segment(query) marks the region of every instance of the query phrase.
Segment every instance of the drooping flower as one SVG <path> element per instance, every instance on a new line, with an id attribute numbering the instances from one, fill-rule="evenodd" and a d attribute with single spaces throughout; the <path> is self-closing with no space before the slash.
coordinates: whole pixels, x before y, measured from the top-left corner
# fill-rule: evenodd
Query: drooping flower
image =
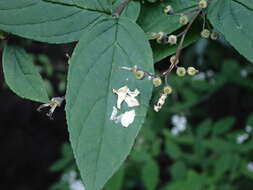
<path id="1" fill-rule="evenodd" d="M 50 109 L 48 113 L 47 114 L 48 118 L 49 116 L 51 120 L 52 119 L 54 118 L 52 116 L 56 108 L 56 107 L 60 107 L 65 98 L 66 97 L 55 97 L 53 98 L 47 103 L 40 105 L 37 109 L 38 112 L 42 111 L 40 110 L 46 107 L 50 107 Z"/>
<path id="2" fill-rule="evenodd" d="M 134 91 L 130 91 L 130 89 L 126 86 L 125 86 L 121 87 L 121 88 L 117 90 L 113 89 L 113 93 L 116 93 L 118 95 L 117 104 L 117 108 L 120 109 L 121 109 L 121 105 L 123 102 L 124 100 L 127 103 L 128 107 L 135 107 L 140 105 L 139 102 L 136 98 L 140 93 L 136 88 Z"/>
<path id="3" fill-rule="evenodd" d="M 128 127 L 131 123 L 132 124 L 135 118 L 135 110 L 131 110 L 119 115 L 117 115 L 118 113 L 118 111 L 116 107 L 113 107 L 113 110 L 110 117 L 110 120 L 114 121 L 116 123 L 122 123 L 120 124 L 124 127 Z"/>

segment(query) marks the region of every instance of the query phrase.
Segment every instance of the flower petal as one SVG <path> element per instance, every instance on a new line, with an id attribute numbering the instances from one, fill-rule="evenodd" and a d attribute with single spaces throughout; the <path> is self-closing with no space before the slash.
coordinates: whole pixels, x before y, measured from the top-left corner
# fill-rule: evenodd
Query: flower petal
<path id="1" fill-rule="evenodd" d="M 135 110 L 130 110 L 132 111 L 128 111 L 123 114 L 122 115 L 121 119 L 121 123 L 123 127 L 127 127 L 131 124 L 132 124 L 135 118 Z"/>

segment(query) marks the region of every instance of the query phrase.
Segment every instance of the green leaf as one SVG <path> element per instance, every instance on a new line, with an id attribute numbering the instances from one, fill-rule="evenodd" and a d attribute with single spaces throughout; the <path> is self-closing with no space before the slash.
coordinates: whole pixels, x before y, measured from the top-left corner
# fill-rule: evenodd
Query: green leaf
<path id="1" fill-rule="evenodd" d="M 181 149 L 180 146 L 179 146 L 174 142 L 170 139 L 166 138 L 166 145 L 165 143 L 166 147 L 165 152 L 174 160 L 178 160 L 182 155 L 183 154 Z"/>
<path id="2" fill-rule="evenodd" d="M 251 0 L 233 0 L 239 3 L 241 3 L 249 8 L 253 9 L 253 1 Z"/>
<path id="3" fill-rule="evenodd" d="M 142 179 L 147 190 L 155 190 L 157 185 L 158 185 L 159 181 L 159 167 L 157 163 L 152 159 L 151 159 L 147 162 L 146 162 L 142 169 Z"/>
<path id="4" fill-rule="evenodd" d="M 90 26 L 100 19 L 101 17 L 106 16 L 104 13 L 93 11 L 83 9 L 72 6 L 67 6 L 59 4 L 47 2 L 40 0 L 0 0 L 0 29 L 7 32 L 27 38 L 39 41 L 51 43 L 65 43 L 74 41 L 78 41 L 83 31 Z"/>
<path id="5" fill-rule="evenodd" d="M 175 163 L 171 165 L 170 170 L 171 175 L 174 180 L 178 180 L 182 179 L 186 177 L 187 168 L 184 162 L 180 161 L 176 161 Z"/>
<path id="6" fill-rule="evenodd" d="M 131 1 L 128 5 L 123 11 L 121 16 L 127 17 L 133 20 L 134 21 L 136 21 L 138 19 L 140 12 L 141 7 L 140 2 L 136 1 Z"/>
<path id="7" fill-rule="evenodd" d="M 235 119 L 232 117 L 228 117 L 226 118 L 225 118 L 216 122 L 213 127 L 212 131 L 213 135 L 221 135 L 226 132 L 233 127 L 234 123 L 235 123 Z"/>
<path id="8" fill-rule="evenodd" d="M 111 14 L 110 13 L 112 12 L 112 8 L 113 2 L 115 0 L 43 0 L 49 2 L 64 4 L 67 5 L 76 6 L 85 9 L 107 13 Z"/>
<path id="9" fill-rule="evenodd" d="M 136 21 L 139 15 L 140 11 L 140 2 L 136 1 L 130 1 L 123 11 L 121 15 L 132 19 L 135 21 Z M 88 2 L 84 2 L 83 0 L 44 0 L 44 1 L 56 3 L 63 4 L 63 5 L 76 6 L 79 8 L 87 9 L 91 9 L 93 7 L 88 7 L 84 5 Z M 111 14 L 113 10 L 114 10 L 123 2 L 120 0 L 116 0 L 116 2 L 113 1 L 115 0 L 111 0 L 111 5 L 112 1 L 114 2 L 111 9 L 108 13 Z M 93 0 L 92 0 L 88 3 L 93 3 Z M 104 0 L 104 4 L 105 3 L 107 2 Z M 104 11 L 105 10 L 100 10 L 100 11 Z M 97 10 L 99 11 L 99 9 Z"/>
<path id="10" fill-rule="evenodd" d="M 198 125 L 197 130 L 197 137 L 202 139 L 202 138 L 206 137 L 209 133 L 212 127 L 212 121 L 209 119 L 207 119 L 205 120 Z"/>
<path id="11" fill-rule="evenodd" d="M 123 184 L 124 180 L 125 171 L 124 168 L 120 168 L 113 176 L 108 182 L 105 186 L 105 188 L 103 189 L 108 190 L 117 190 L 121 189 Z"/>
<path id="12" fill-rule="evenodd" d="M 165 0 L 162 4 L 160 1 L 156 3 L 147 3 L 143 4 L 138 22 L 145 32 L 149 34 L 154 33 L 162 31 L 162 32 L 171 33 L 175 31 L 181 27 L 180 23 L 179 22 L 179 17 L 174 15 L 166 15 L 163 11 L 165 6 L 169 4 L 170 4 L 177 13 L 181 13 L 183 11 L 194 7 L 197 3 L 195 0 L 179 0 L 173 1 Z"/>
<path id="13" fill-rule="evenodd" d="M 221 32 L 229 43 L 238 51 L 249 60 L 253 62 L 253 56 L 252 52 L 253 46 L 253 32 L 252 34 L 253 26 L 251 20 L 253 16 L 253 10 L 238 1 L 232 0 L 224 0 L 222 1 L 214 0 L 210 6 L 208 13 L 208 17 L 212 24 L 214 28 L 215 28 Z M 251 5 L 253 3 L 248 3 Z"/>
<path id="14" fill-rule="evenodd" d="M 86 9 L 90 9 L 94 10 L 99 11 L 110 13 L 112 12 L 112 5 L 114 0 L 69 0 L 72 1 L 77 5 Z"/>
<path id="15" fill-rule="evenodd" d="M 97 23 L 82 37 L 77 46 L 70 61 L 70 67 L 68 77 L 68 83 L 66 97 L 66 110 L 71 142 L 76 160 L 87 190 L 100 190 L 106 182 L 121 165 L 130 151 L 136 137 L 144 121 L 152 91 L 152 84 L 147 80 L 136 80 L 131 72 L 119 69 L 120 66 L 127 66 L 131 67 L 136 65 L 150 72 L 154 72 L 153 68 L 152 51 L 143 31 L 134 23 L 130 20 L 125 18 L 118 19 L 108 19 Z M 135 107 L 136 115 L 134 122 L 127 128 L 122 127 L 120 123 L 117 124 L 110 119 L 113 107 L 116 104 L 117 96 L 112 93 L 112 89 L 118 89 L 126 84 L 132 90 L 137 88 L 140 92 L 139 99 L 141 106 Z M 119 112 L 122 113 L 129 109 L 125 103 Z"/>
<path id="16" fill-rule="evenodd" d="M 44 103 L 49 101 L 48 95 L 42 79 L 36 68 L 33 63 L 33 58 L 22 49 L 21 48 L 8 45 L 4 48 L 2 64 L 3 62 L 3 69 L 5 80 L 8 85 L 11 89 L 13 91 L 19 96 L 25 98 L 35 101 Z"/>

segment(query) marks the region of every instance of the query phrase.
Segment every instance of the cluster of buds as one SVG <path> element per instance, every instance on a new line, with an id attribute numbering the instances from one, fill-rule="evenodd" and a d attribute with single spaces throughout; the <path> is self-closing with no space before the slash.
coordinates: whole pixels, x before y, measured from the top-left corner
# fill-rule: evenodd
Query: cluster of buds
<path id="1" fill-rule="evenodd" d="M 179 23 L 182 25 L 187 25 L 187 24 L 191 25 L 193 20 L 197 19 L 195 18 L 197 17 L 191 15 L 194 14 L 197 16 L 201 13 L 202 13 L 202 17 L 204 21 L 203 24 L 203 29 L 200 33 L 201 37 L 204 38 L 210 38 L 213 40 L 217 40 L 218 38 L 219 37 L 217 32 L 210 32 L 210 30 L 205 28 L 205 24 L 206 20 L 205 17 L 205 13 L 204 9 L 206 9 L 208 5 L 209 0 L 199 0 L 198 4 L 195 5 L 192 9 L 179 13 L 175 12 L 172 6 L 171 5 L 167 5 L 164 9 L 164 13 L 168 15 L 175 15 L 179 16 Z M 182 34 L 174 35 L 170 35 L 164 33 L 164 32 L 160 32 L 156 34 L 154 33 L 156 36 L 157 42 L 161 44 L 166 44 L 168 43 L 172 45 L 177 44 L 178 37 L 182 36 L 180 35 Z"/>
<path id="2" fill-rule="evenodd" d="M 183 67 L 177 67 L 176 74 L 180 77 L 182 77 L 186 75 L 187 74 L 191 76 L 192 76 L 196 75 L 199 71 L 193 67 L 188 67 L 187 70 Z"/>
<path id="3" fill-rule="evenodd" d="M 203 29 L 201 32 L 201 37 L 203 38 L 207 38 L 205 39 L 211 38 L 213 40 L 217 40 L 219 38 L 219 34 L 217 32 L 213 31 L 211 33 L 211 31 L 207 29 Z"/>
<path id="4" fill-rule="evenodd" d="M 156 39 L 157 43 L 162 44 L 168 44 L 173 45 L 177 44 L 177 39 L 178 39 L 176 35 L 169 35 L 163 32 L 157 32 L 159 33 L 154 33 L 152 34 L 152 38 Z"/>

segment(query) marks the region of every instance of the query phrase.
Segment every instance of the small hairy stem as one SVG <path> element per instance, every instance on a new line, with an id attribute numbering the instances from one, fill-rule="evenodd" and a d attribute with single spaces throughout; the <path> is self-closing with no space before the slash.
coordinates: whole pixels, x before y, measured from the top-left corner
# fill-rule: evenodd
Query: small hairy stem
<path id="1" fill-rule="evenodd" d="M 196 19 L 202 11 L 202 9 L 199 9 L 194 16 L 191 21 L 187 26 L 183 32 L 179 45 L 177 49 L 176 55 L 174 56 L 176 56 L 176 60 L 179 60 L 180 55 L 183 48 L 183 43 L 187 34 L 187 33 Z M 162 73 L 163 76 L 165 76 L 173 70 L 173 68 L 177 65 L 173 63 L 172 62 L 169 68 L 169 69 Z"/>
<path id="2" fill-rule="evenodd" d="M 127 5 L 131 0 L 123 0 L 123 1 L 115 10 L 112 15 L 112 16 L 119 17 Z"/>

